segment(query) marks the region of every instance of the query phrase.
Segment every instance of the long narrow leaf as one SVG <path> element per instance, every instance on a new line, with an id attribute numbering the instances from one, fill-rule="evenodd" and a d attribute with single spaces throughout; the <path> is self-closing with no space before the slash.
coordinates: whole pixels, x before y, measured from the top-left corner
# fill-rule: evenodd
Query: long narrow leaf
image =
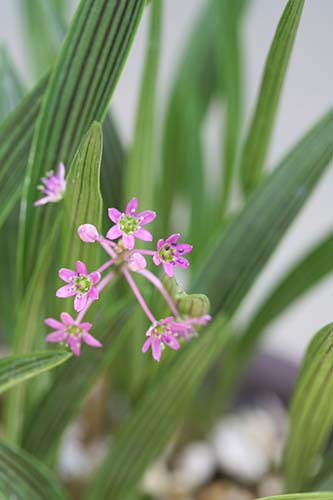
<path id="1" fill-rule="evenodd" d="M 278 105 L 284 80 L 304 4 L 304 0 L 289 0 L 283 13 L 279 23 L 267 58 L 258 98 L 253 116 L 245 142 L 242 154 L 240 167 L 242 186 L 245 193 L 247 194 L 258 184 L 261 179 Z"/>
<path id="2" fill-rule="evenodd" d="M 102 120 L 106 114 L 111 96 L 125 61 L 144 7 L 144 0 L 127 0 L 123 2 L 99 0 L 83 0 L 67 34 L 65 41 L 54 68 L 47 88 L 33 142 L 25 183 L 22 207 L 22 221 L 18 259 L 19 272 L 23 286 L 26 284 L 42 245 L 45 240 L 52 213 L 46 206 L 43 213 L 34 211 L 33 203 L 36 198 L 36 186 L 40 177 L 47 171 L 53 168 L 57 162 L 62 161 L 68 166 L 81 138 L 91 124 L 93 120 Z"/>
<path id="3" fill-rule="evenodd" d="M 287 491 L 297 491 L 304 490 L 315 470 L 318 459 L 325 446 L 333 425 L 333 324 L 329 324 L 317 333 L 310 344 L 299 374 L 290 408 L 290 432 L 284 462 L 284 472 Z"/>
<path id="4" fill-rule="evenodd" d="M 228 314 L 233 314 L 251 287 L 283 236 L 310 195 L 331 159 L 333 154 L 333 113 L 329 111 L 306 135 L 281 162 L 275 170 L 251 197 L 241 213 L 227 228 L 207 258 L 203 263 L 202 268 L 194 284 L 194 289 L 199 289 L 211 298 L 213 314 L 220 309 Z"/>
<path id="5" fill-rule="evenodd" d="M 138 485 L 146 468 L 162 451 L 177 429 L 181 418 L 188 407 L 203 376 L 216 358 L 225 340 L 227 333 L 227 327 L 225 321 L 219 318 L 208 330 L 190 344 L 182 348 L 182 352 L 168 360 L 159 373 L 155 378 L 154 384 L 146 391 L 136 410 L 113 444 L 105 461 L 87 493 L 87 500 L 105 500 L 111 498 L 115 500 L 130 500 L 136 497 Z"/>
<path id="6" fill-rule="evenodd" d="M 259 498 L 256 500 L 332 500 L 333 496 L 333 492 L 315 492 L 311 493 L 300 493 L 281 495 Z"/>
<path id="7" fill-rule="evenodd" d="M 15 356 L 11 356 L 0 359 L 0 393 L 1 393 L 16 385 L 33 377 L 43 372 L 51 369 L 61 364 L 70 358 L 71 354 L 61 351 L 54 351 L 52 352 L 46 352 Z"/>
<path id="8" fill-rule="evenodd" d="M 31 455 L 15 446 L 2 443 L 0 443 L 0 493 L 4 495 L 6 499 L 25 500 L 42 500 L 46 499 L 53 500 L 65 500 L 68 498 L 62 489 L 61 485 L 48 469 Z"/>

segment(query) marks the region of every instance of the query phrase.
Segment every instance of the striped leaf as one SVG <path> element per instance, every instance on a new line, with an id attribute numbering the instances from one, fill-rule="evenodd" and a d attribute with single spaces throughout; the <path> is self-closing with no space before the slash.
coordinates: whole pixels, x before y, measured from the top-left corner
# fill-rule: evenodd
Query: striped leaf
<path id="1" fill-rule="evenodd" d="M 290 57 L 303 8 L 304 0 L 289 0 L 285 8 L 277 28 L 267 59 L 259 93 L 258 98 L 242 152 L 240 164 L 241 182 L 243 190 L 247 195 L 260 182 L 267 153 L 280 97 Z"/>
<path id="2" fill-rule="evenodd" d="M 333 492 L 315 492 L 311 493 L 299 493 L 282 495 L 272 496 L 263 498 L 259 498 L 256 500 L 332 500 L 333 496 Z"/>
<path id="3" fill-rule="evenodd" d="M 102 121 L 106 114 L 110 99 L 125 61 L 144 7 L 144 0 L 128 0 L 121 2 L 114 0 L 82 0 L 79 8 L 69 29 L 53 70 L 47 88 L 35 133 L 25 181 L 21 215 L 22 221 L 18 256 L 19 274 L 23 287 L 26 284 L 44 241 L 51 221 L 52 211 L 48 206 L 42 211 L 36 211 L 33 205 L 36 195 L 36 186 L 40 177 L 61 161 L 69 165 L 82 137 L 94 120 Z"/>
<path id="4" fill-rule="evenodd" d="M 213 314 L 220 310 L 229 315 L 234 313 L 283 237 L 289 227 L 312 192 L 332 157 L 333 153 L 333 113 L 329 112 L 317 123 L 280 163 L 275 170 L 258 189 L 249 200 L 240 215 L 228 226 L 207 257 L 203 262 L 202 267 L 193 285 L 193 289 L 199 289 L 211 299 Z"/>
<path id="5" fill-rule="evenodd" d="M 5 118 L 9 113 L 17 104 L 24 94 L 24 89 L 18 75 L 5 46 L 1 45 L 0 48 L 0 123 L 2 123 Z"/>
<path id="6" fill-rule="evenodd" d="M 290 407 L 290 432 L 284 460 L 284 473 L 287 491 L 298 491 L 306 489 L 310 480 L 316 471 L 318 460 L 326 445 L 333 423 L 333 324 L 329 324 L 320 330 L 311 341 L 299 373 Z"/>
<path id="7" fill-rule="evenodd" d="M 45 352 L 14 356 L 10 356 L 5 358 L 0 359 L 0 393 L 1 393 L 16 385 L 21 383 L 41 373 L 51 369 L 63 363 L 71 357 L 69 353 L 61 351 L 55 351 L 51 352 Z"/>
<path id="8" fill-rule="evenodd" d="M 177 430 L 201 380 L 220 352 L 228 331 L 224 320 L 218 317 L 212 326 L 189 344 L 182 347 L 181 351 L 167 360 L 159 373 L 155 374 L 153 383 L 145 392 L 128 422 L 112 445 L 104 463 L 93 482 L 86 496 L 87 500 L 104 500 L 112 498 L 114 500 L 130 500 L 137 497 L 138 486 L 147 467 L 158 457 Z"/>
<path id="9" fill-rule="evenodd" d="M 42 500 L 46 499 L 53 500 L 65 500 L 68 498 L 65 494 L 60 484 L 50 471 L 40 462 L 23 450 L 15 446 L 3 443 L 0 443 L 0 495 L 4 495 L 4 499 L 27 500 Z"/>

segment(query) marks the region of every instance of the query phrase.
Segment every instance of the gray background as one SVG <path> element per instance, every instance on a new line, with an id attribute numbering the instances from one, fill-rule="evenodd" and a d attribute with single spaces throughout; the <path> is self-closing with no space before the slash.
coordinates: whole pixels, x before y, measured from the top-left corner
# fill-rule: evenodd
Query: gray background
<path id="1" fill-rule="evenodd" d="M 304 9 L 283 93 L 269 157 L 269 165 L 273 165 L 315 120 L 321 116 L 332 105 L 333 91 L 332 32 L 333 0 L 306 0 Z M 307 205 L 288 234 L 242 307 L 239 322 L 245 321 L 277 278 L 322 235 L 326 234 L 332 227 L 333 206 L 332 191 L 333 172 L 331 167 Z M 304 297 L 271 326 L 264 342 L 264 349 L 291 359 L 299 359 L 309 339 L 317 329 L 332 320 L 333 285 L 331 275 Z M 254 103 L 266 55 L 280 16 L 286 2 L 282 0 L 252 0 L 245 20 L 243 41 L 245 70 L 246 112 L 245 127 Z M 163 111 L 184 42 L 193 22 L 205 0 L 164 0 L 164 31 L 159 83 L 159 108 Z M 112 101 L 112 105 L 125 141 L 129 143 L 132 137 L 136 102 L 144 52 L 147 26 L 147 14 L 145 14 L 132 50 Z M 29 69 L 22 37 L 20 33 L 19 0 L 0 0 L 0 41 L 6 43 L 27 83 Z M 222 126 L 212 112 L 208 119 L 205 136 L 210 149 L 208 160 L 214 170 L 214 152 L 217 148 Z M 72 9 L 77 2 L 73 1 L 71 5 Z"/>

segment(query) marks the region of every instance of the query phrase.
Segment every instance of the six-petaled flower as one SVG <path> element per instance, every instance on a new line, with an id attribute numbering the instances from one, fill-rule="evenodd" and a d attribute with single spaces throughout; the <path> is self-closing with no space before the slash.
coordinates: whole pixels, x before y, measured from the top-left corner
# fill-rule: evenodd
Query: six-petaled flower
<path id="1" fill-rule="evenodd" d="M 162 264 L 165 272 L 169 277 L 173 277 L 174 273 L 174 266 L 186 268 L 189 266 L 189 261 L 182 256 L 192 251 L 192 245 L 185 243 L 179 244 L 177 243 L 181 234 L 176 233 L 169 236 L 166 240 L 160 239 L 157 244 L 157 250 L 154 255 L 153 260 L 156 266 Z"/>
<path id="2" fill-rule="evenodd" d="M 59 202 L 63 198 L 65 191 L 66 187 L 65 174 L 65 168 L 63 163 L 59 163 L 57 168 L 57 172 L 51 171 L 47 174 L 47 176 L 42 178 L 41 181 L 44 185 L 40 185 L 37 187 L 45 196 L 35 202 L 34 205 L 37 206 L 43 205 L 51 202 L 52 203 Z"/>
<path id="3" fill-rule="evenodd" d="M 156 215 L 155 211 L 148 210 L 138 213 L 137 214 L 138 202 L 137 198 L 132 198 L 128 203 L 125 212 L 121 213 L 117 208 L 109 208 L 108 213 L 109 217 L 115 225 L 111 227 L 107 233 L 106 237 L 111 240 L 114 240 L 122 236 L 122 241 L 125 248 L 131 250 L 134 248 L 136 238 L 146 241 L 152 241 L 152 237 L 151 233 L 142 227 L 155 219 Z"/>
<path id="4" fill-rule="evenodd" d="M 70 347 L 75 356 L 79 356 L 80 354 L 82 341 L 92 347 L 102 347 L 102 344 L 89 333 L 89 332 L 93 324 L 86 322 L 78 323 L 67 313 L 64 312 L 60 314 L 61 322 L 53 318 L 49 318 L 45 320 L 45 324 L 55 330 L 46 336 L 46 341 L 52 343 L 66 343 L 67 346 Z"/>
<path id="5" fill-rule="evenodd" d="M 65 268 L 60 269 L 59 274 L 60 278 L 67 283 L 67 284 L 58 289 L 56 293 L 56 297 L 65 298 L 75 296 L 74 303 L 74 309 L 78 312 L 82 310 L 85 306 L 88 298 L 92 300 L 97 300 L 99 297 L 99 292 L 95 285 L 97 284 L 101 277 L 99 272 L 93 272 L 88 275 L 87 269 L 84 263 L 80 261 L 76 261 L 76 271 Z"/>

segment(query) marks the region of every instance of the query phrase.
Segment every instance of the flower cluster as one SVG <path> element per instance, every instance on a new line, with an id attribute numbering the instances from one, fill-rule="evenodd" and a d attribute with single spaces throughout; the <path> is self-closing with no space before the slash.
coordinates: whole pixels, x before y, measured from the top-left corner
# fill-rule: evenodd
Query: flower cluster
<path id="1" fill-rule="evenodd" d="M 152 263 L 158 266 L 162 264 L 164 271 L 168 277 L 173 277 L 175 267 L 187 268 L 190 262 L 183 256 L 191 252 L 192 246 L 186 243 L 179 243 L 180 233 L 175 233 L 164 239 L 159 239 L 155 250 L 135 248 L 136 239 L 148 242 L 154 240 L 152 235 L 144 226 L 155 220 L 156 212 L 149 210 L 138 212 L 138 200 L 133 197 L 128 203 L 124 212 L 112 207 L 108 211 L 109 217 L 113 224 L 104 238 L 92 224 L 83 224 L 78 229 L 78 234 L 81 240 L 87 243 L 99 243 L 106 252 L 109 258 L 96 270 L 90 273 L 83 262 L 77 260 L 75 270 L 60 268 L 59 277 L 66 283 L 56 291 L 56 296 L 60 298 L 74 297 L 74 309 L 78 314 L 75 320 L 67 313 L 63 312 L 60 316 L 61 322 L 51 317 L 45 320 L 46 325 L 55 330 L 46 336 L 46 342 L 55 342 L 66 343 L 76 356 L 80 355 L 82 341 L 93 347 L 99 347 L 103 345 L 89 333 L 92 324 L 82 321 L 92 302 L 99 298 L 100 293 L 115 275 L 115 270 L 125 278 L 151 324 L 146 333 L 146 338 L 141 351 L 146 353 L 150 347 L 154 360 L 160 361 L 162 351 L 166 346 L 174 350 L 179 350 L 182 341 L 187 341 L 196 334 L 195 326 L 204 325 L 211 319 L 209 315 L 203 315 L 199 317 L 187 317 L 180 314 L 171 296 L 159 278 L 147 269 L 146 257 L 151 257 Z M 172 314 L 158 321 L 148 306 L 134 280 L 132 273 L 138 273 L 150 282 L 162 294 Z M 62 197 L 65 189 L 64 168 L 60 163 L 56 176 L 52 173 L 44 180 L 46 197 L 35 203 L 37 205 L 57 201 Z M 106 275 L 102 278 L 104 271 Z"/>

